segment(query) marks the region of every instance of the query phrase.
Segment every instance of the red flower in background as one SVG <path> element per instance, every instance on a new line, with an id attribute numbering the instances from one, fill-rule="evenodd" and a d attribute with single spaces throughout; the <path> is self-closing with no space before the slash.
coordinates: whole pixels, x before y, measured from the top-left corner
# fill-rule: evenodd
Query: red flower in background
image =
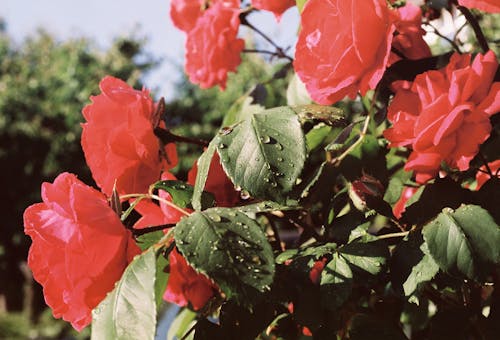
<path id="1" fill-rule="evenodd" d="M 395 217 L 399 219 L 402 215 L 405 210 L 405 206 L 407 202 L 415 193 L 418 189 L 419 188 L 413 187 L 404 187 L 399 199 L 396 203 L 393 208 L 393 213 Z"/>
<path id="2" fill-rule="evenodd" d="M 114 286 L 115 282 L 119 280 L 125 268 L 134 255 L 138 254 L 140 251 L 114 211 L 108 206 L 108 202 L 103 194 L 79 181 L 74 174 L 62 173 L 52 183 L 42 183 L 42 203 L 35 204 L 27 208 L 24 213 L 24 232 L 32 238 L 28 259 L 28 264 L 36 281 L 42 285 L 46 303 L 52 308 L 54 316 L 70 322 L 75 329 L 80 330 L 91 322 L 91 312 Z"/>
<path id="3" fill-rule="evenodd" d="M 483 165 L 480 169 L 482 171 L 478 171 L 476 175 L 476 179 L 477 183 L 476 190 L 479 190 L 491 177 L 487 172 L 486 166 Z M 487 164 L 490 170 L 495 177 L 500 178 L 500 160 L 496 160 Z"/>
<path id="4" fill-rule="evenodd" d="M 271 11 L 275 16 L 278 21 L 279 21 L 282 15 L 287 9 L 296 5 L 296 0 L 252 0 L 252 6 L 258 9 L 262 10 Z"/>
<path id="5" fill-rule="evenodd" d="M 194 310 L 198 310 L 205 306 L 205 305 L 212 296 L 218 292 L 217 286 L 207 277 L 200 273 L 198 273 L 191 267 L 180 253 L 174 248 L 169 255 L 169 259 L 170 273 L 166 290 L 164 294 L 164 298 L 166 301 L 174 303 L 180 306 L 185 306 L 189 304 L 192 306 Z"/>
<path id="6" fill-rule="evenodd" d="M 493 13 L 500 13 L 500 2 L 497 0 L 458 0 L 458 3 L 463 6 L 470 8 L 473 8 L 481 10 L 486 12 Z"/>
<path id="7" fill-rule="evenodd" d="M 171 0 L 170 9 L 170 14 L 173 24 L 179 29 L 187 33 L 195 26 L 197 20 L 202 14 L 205 1 L 203 0 Z"/>
<path id="8" fill-rule="evenodd" d="M 294 64 L 295 71 L 304 83 L 313 100 L 319 103 L 327 105 L 337 102 L 347 96 L 354 98 L 359 90 L 363 95 L 370 89 L 375 88 L 384 73 L 389 57 L 394 28 L 391 22 L 389 9 L 385 0 L 355 0 L 351 1 L 335 0 L 309 0 L 304 7 L 301 19 L 302 26 L 296 48 L 296 58 Z"/>
<path id="9" fill-rule="evenodd" d="M 395 19 L 394 21 L 397 33 L 393 39 L 392 46 L 394 48 L 400 52 L 407 58 L 413 60 L 429 57 L 432 55 L 429 47 L 423 39 L 425 32 L 421 26 L 422 22 L 422 13 L 421 8 L 410 3 L 408 3 L 404 6 L 399 8 L 393 12 Z M 390 62 L 392 64 L 401 58 L 393 53 L 391 53 Z"/>
<path id="10" fill-rule="evenodd" d="M 388 118 L 394 125 L 385 131 L 384 135 L 390 142 L 390 147 L 403 146 L 410 146 L 413 150 L 404 169 L 414 171 L 418 182 L 423 183 L 432 178 L 439 172 L 441 162 L 446 162 L 449 166 L 463 171 L 468 169 L 470 160 L 477 154 L 479 147 L 489 136 L 491 128 L 490 117 L 500 110 L 500 82 L 492 82 L 498 66 L 494 53 L 490 51 L 484 55 L 478 54 L 471 65 L 471 56 L 454 54 L 446 68 L 435 71 L 429 71 L 417 76 L 413 82 L 397 82 L 393 85 L 396 94 L 388 109 Z"/>
<path id="11" fill-rule="evenodd" d="M 150 184 L 158 180 L 162 169 L 168 169 L 176 165 L 177 159 L 175 144 L 168 144 L 165 148 L 166 157 L 160 157 L 160 149 L 161 145 L 154 133 L 154 122 L 155 105 L 147 90 L 135 90 L 121 80 L 108 76 L 100 80 L 101 95 L 91 97 L 92 104 L 86 106 L 82 111 L 87 123 L 82 124 L 83 128 L 81 142 L 87 163 L 97 184 L 105 194 L 110 195 L 116 180 L 117 191 L 121 194 L 130 193 L 142 193 L 146 192 Z"/>
<path id="12" fill-rule="evenodd" d="M 217 206 L 226 207 L 233 207 L 240 201 L 240 194 L 234 189 L 234 185 L 225 173 L 222 167 L 218 153 L 215 153 L 212 159 L 204 190 L 214 194 Z M 188 174 L 188 183 L 194 186 L 197 173 L 197 163 L 196 161 Z"/>
<path id="13" fill-rule="evenodd" d="M 188 34 L 186 45 L 186 60 L 185 69 L 192 83 L 199 84 L 201 88 L 208 88 L 217 85 L 223 90 L 226 84 L 228 72 L 235 71 L 237 67 L 241 62 L 240 54 L 244 47 L 244 41 L 237 38 L 238 29 L 240 24 L 239 15 L 239 9 L 231 6 L 231 2 L 219 1 L 209 7 L 197 21 L 195 26 Z"/>

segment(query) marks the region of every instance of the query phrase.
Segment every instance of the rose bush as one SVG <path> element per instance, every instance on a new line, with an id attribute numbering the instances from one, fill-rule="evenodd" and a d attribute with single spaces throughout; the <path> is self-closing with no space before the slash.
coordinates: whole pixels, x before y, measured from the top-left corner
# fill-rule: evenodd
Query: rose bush
<path id="1" fill-rule="evenodd" d="M 449 166 L 463 171 L 469 169 L 469 163 L 479 150 L 479 145 L 487 139 L 491 130 L 490 117 L 500 109 L 500 82 L 492 82 L 498 65 L 495 55 L 491 51 L 483 55 L 477 55 L 471 65 L 471 56 L 454 54 L 446 68 L 435 71 L 429 71 L 417 76 L 413 82 L 399 82 L 394 85 L 396 94 L 388 110 L 388 118 L 394 125 L 383 133 L 390 142 L 390 146 L 411 146 L 412 152 L 404 169 L 414 171 L 418 182 L 423 183 L 434 177 L 438 172 L 443 161 Z"/>
<path id="2" fill-rule="evenodd" d="M 91 312 L 114 286 L 115 282 L 119 280 L 125 268 L 135 254 L 140 252 L 132 238 L 130 232 L 125 229 L 116 213 L 109 207 L 104 195 L 78 180 L 74 174 L 62 173 L 51 183 L 42 183 L 42 203 L 35 204 L 27 208 L 24 214 L 24 223 L 25 233 L 33 239 L 28 258 L 28 264 L 32 271 L 35 279 L 42 285 L 46 302 L 52 309 L 54 316 L 70 322 L 76 330 L 80 330 L 92 322 Z"/>
<path id="3" fill-rule="evenodd" d="M 365 94 L 370 89 L 374 89 L 382 77 L 388 62 L 394 29 L 390 13 L 385 0 L 357 0 L 353 1 L 327 0 L 309 0 L 305 5 L 301 18 L 301 30 L 298 38 L 294 68 L 300 78 L 305 84 L 307 89 L 313 100 L 321 104 L 328 105 L 336 102 L 347 96 L 354 98 L 358 92 Z"/>
<path id="4" fill-rule="evenodd" d="M 158 179 L 162 171 L 173 167 L 177 162 L 177 157 L 175 145 L 171 143 L 163 147 L 154 133 L 154 124 L 156 107 L 147 90 L 135 90 L 121 80 L 107 76 L 100 83 L 101 95 L 91 97 L 92 104 L 87 105 L 82 112 L 86 121 L 83 125 L 81 142 L 87 163 L 97 184 L 105 194 L 110 195 L 116 182 L 116 188 L 119 193 L 141 193 L 146 192 L 150 184 Z"/>

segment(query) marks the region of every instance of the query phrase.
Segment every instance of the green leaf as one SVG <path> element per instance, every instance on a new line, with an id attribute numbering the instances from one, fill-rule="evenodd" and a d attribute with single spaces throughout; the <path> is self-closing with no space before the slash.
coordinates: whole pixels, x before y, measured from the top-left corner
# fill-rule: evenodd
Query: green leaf
<path id="1" fill-rule="evenodd" d="M 172 198 L 172 202 L 178 206 L 182 208 L 192 208 L 192 201 L 194 192 L 194 188 L 190 185 L 182 181 L 174 180 L 165 180 L 154 183 L 154 188 L 163 190 L 169 193 Z M 215 206 L 215 200 L 213 195 L 207 192 L 202 192 L 201 200 L 201 204 L 202 208 L 207 208 Z"/>
<path id="2" fill-rule="evenodd" d="M 156 308 L 154 290 L 156 258 L 154 250 L 150 249 L 139 256 L 136 256 L 123 273 L 122 277 L 113 290 L 93 311 L 92 333 L 91 338 L 96 340 L 129 339 L 133 340 L 138 339 L 154 339 L 156 327 Z"/>
<path id="3" fill-rule="evenodd" d="M 234 298 L 241 303 L 250 303 L 253 293 L 266 290 L 273 281 L 274 271 L 274 258 L 271 247 L 260 225 L 246 215 L 234 209 L 226 208 L 212 208 L 201 212 L 197 212 L 181 220 L 175 228 L 174 235 L 177 246 L 187 260 L 196 270 L 205 274 L 216 282 L 228 298 Z"/>
<path id="4" fill-rule="evenodd" d="M 284 201 L 283 194 L 291 190 L 302 170 L 306 157 L 305 139 L 296 114 L 293 110 L 287 107 L 280 107 L 254 114 L 243 122 L 231 128 L 222 129 L 216 138 L 217 147 L 224 169 L 234 184 L 255 197 L 272 199 L 276 201 Z"/>
<path id="5" fill-rule="evenodd" d="M 163 252 L 159 252 L 156 263 L 156 271 L 154 288 L 156 304 L 157 308 L 159 308 L 163 302 L 163 296 L 167 286 L 169 275 L 168 271 L 167 273 L 169 263 L 168 254 L 163 254 Z"/>
<path id="6" fill-rule="evenodd" d="M 352 281 L 353 275 L 350 267 L 346 260 L 337 253 L 333 255 L 333 259 L 326 265 L 321 274 L 320 286 L 320 290 L 322 294 L 322 301 L 325 307 L 331 310 L 334 310 L 341 306 L 348 298 L 351 293 L 352 287 Z"/>
<path id="7" fill-rule="evenodd" d="M 337 127 L 344 127 L 346 124 L 345 115 L 343 110 L 339 108 L 330 106 L 326 106 L 315 104 L 310 104 L 306 105 L 300 105 L 291 107 L 294 112 L 299 116 L 299 120 L 302 124 L 308 121 L 319 121 L 324 123 L 330 126 Z"/>
<path id="8" fill-rule="evenodd" d="M 460 273 L 471 279 L 482 280 L 485 274 L 485 267 L 489 264 L 497 264 L 500 260 L 500 228 L 494 221 L 489 213 L 481 207 L 473 205 L 465 205 L 454 211 L 447 207 L 433 220 L 423 227 L 423 234 L 430 253 L 442 270 L 455 274 Z"/>
<path id="9" fill-rule="evenodd" d="M 354 272 L 365 273 L 376 275 L 380 273 L 385 266 L 387 259 L 389 256 L 389 251 L 385 243 L 379 241 L 363 242 L 354 241 L 348 244 L 339 249 L 341 255 L 348 263 Z"/>
<path id="10" fill-rule="evenodd" d="M 172 340 L 181 339 L 186 333 L 194 323 L 195 319 L 196 319 L 197 313 L 192 311 L 188 308 L 184 308 L 175 318 L 169 328 L 167 335 L 167 340 Z M 192 339 L 192 335 L 190 338 Z"/>
<path id="11" fill-rule="evenodd" d="M 406 280 L 403 285 L 404 292 L 406 296 L 410 296 L 417 288 L 420 283 L 426 282 L 431 280 L 439 271 L 439 267 L 434 260 L 430 255 L 426 243 L 422 243 L 420 249 L 424 255 L 420 261 L 413 267 L 410 274 Z"/>
<path id="12" fill-rule="evenodd" d="M 208 175 L 212 158 L 216 148 L 214 140 L 212 140 L 207 148 L 204 152 L 199 158 L 197 163 L 198 169 L 193 192 L 192 199 L 192 203 L 193 209 L 198 210 L 202 210 L 202 196 Z"/>
<path id="13" fill-rule="evenodd" d="M 136 240 L 137 245 L 139 246 L 142 251 L 144 251 L 154 244 L 156 244 L 165 234 L 164 232 L 160 230 L 160 231 L 151 232 L 138 236 Z"/>
<path id="14" fill-rule="evenodd" d="M 319 124 L 314 126 L 306 135 L 306 141 L 307 149 L 311 151 L 315 149 L 321 145 L 327 136 L 328 136 L 332 129 L 330 126 L 323 124 L 325 123 L 321 123 Z"/>
<path id="15" fill-rule="evenodd" d="M 276 202 L 270 201 L 262 201 L 262 202 L 250 204 L 233 208 L 246 214 L 251 214 L 269 212 L 276 211 L 297 210 L 302 208 L 298 205 L 296 201 L 288 202 L 287 201 L 287 205 L 283 205 Z"/>
<path id="16" fill-rule="evenodd" d="M 290 80 L 286 93 L 287 105 L 292 106 L 298 105 L 311 104 L 312 100 L 304 84 L 297 75 L 298 74 L 294 73 Z"/>

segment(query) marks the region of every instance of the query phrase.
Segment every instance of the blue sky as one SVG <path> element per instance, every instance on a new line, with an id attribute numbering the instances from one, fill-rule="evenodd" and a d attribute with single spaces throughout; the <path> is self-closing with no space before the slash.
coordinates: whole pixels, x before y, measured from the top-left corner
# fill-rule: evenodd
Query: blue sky
<path id="1" fill-rule="evenodd" d="M 138 37 L 147 37 L 146 51 L 163 60 L 162 67 L 145 79 L 147 85 L 152 88 L 156 87 L 160 88 L 161 95 L 171 100 L 174 93 L 174 83 L 180 76 L 175 65 L 184 65 L 184 34 L 173 26 L 169 17 L 169 0 L 25 0 L 1 0 L 0 9 L 0 16 L 6 20 L 8 32 L 16 41 L 20 41 L 40 27 L 44 28 L 61 40 L 69 37 L 84 36 L 91 38 L 102 48 L 109 46 L 113 38 L 122 35 L 134 34 Z M 276 24 L 273 17 L 270 13 L 261 13 L 251 16 L 250 20 L 258 25 L 264 31 L 272 36 L 283 45 L 293 43 L 293 38 L 297 27 L 298 15 L 295 8 L 286 12 L 280 25 Z"/>

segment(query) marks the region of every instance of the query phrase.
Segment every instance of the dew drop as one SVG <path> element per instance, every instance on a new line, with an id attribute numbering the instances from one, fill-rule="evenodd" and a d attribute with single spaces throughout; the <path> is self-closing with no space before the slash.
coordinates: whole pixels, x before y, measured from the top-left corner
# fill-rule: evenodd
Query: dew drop
<path id="1" fill-rule="evenodd" d="M 237 185 L 235 185 L 234 188 L 235 191 L 241 191 L 242 190 L 241 186 Z"/>
<path id="2" fill-rule="evenodd" d="M 279 143 L 277 143 L 275 144 L 277 149 L 279 150 L 283 150 L 283 145 Z"/>
<path id="3" fill-rule="evenodd" d="M 263 136 L 261 136 L 260 139 L 262 143 L 267 144 L 271 143 L 271 138 L 269 136 L 265 135 Z"/>
<path id="4" fill-rule="evenodd" d="M 277 159 L 278 162 L 282 162 L 285 160 L 283 158 L 279 157 Z"/>
<path id="5" fill-rule="evenodd" d="M 224 127 L 220 130 L 220 134 L 222 135 L 226 135 L 230 134 L 233 130 L 233 128 L 229 127 Z"/>
<path id="6" fill-rule="evenodd" d="M 240 193 L 240 195 L 241 199 L 246 200 L 250 198 L 251 197 L 249 192 L 244 190 L 243 189 Z"/>
<path id="7" fill-rule="evenodd" d="M 220 143 L 219 146 L 220 149 L 223 149 L 227 147 L 224 143 Z"/>

